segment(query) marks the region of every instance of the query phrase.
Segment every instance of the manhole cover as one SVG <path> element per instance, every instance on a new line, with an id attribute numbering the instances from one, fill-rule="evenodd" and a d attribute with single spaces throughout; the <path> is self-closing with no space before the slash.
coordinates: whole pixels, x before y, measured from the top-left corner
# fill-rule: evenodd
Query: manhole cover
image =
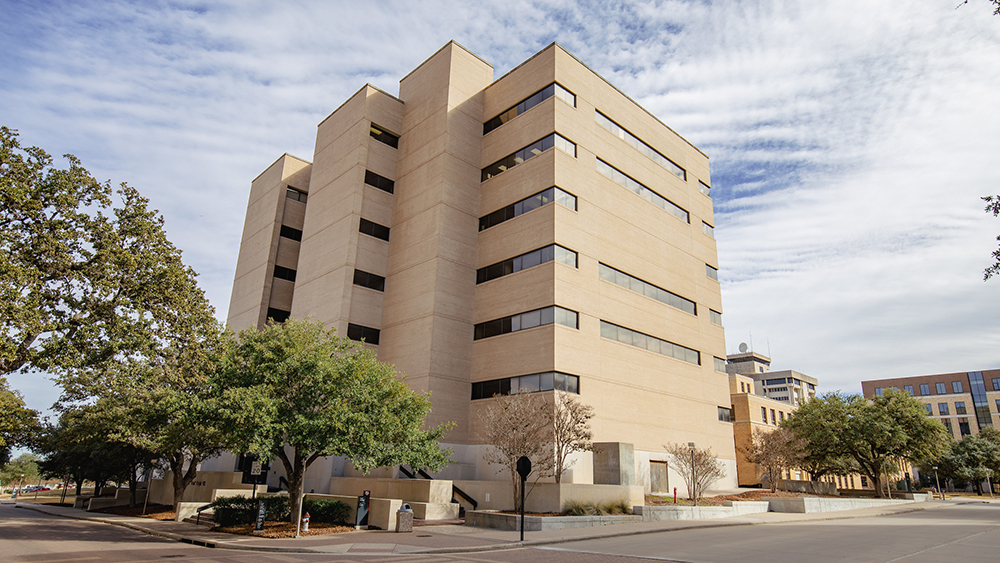
<path id="1" fill-rule="evenodd" d="M 432 535 L 419 535 L 419 534 L 415 537 L 419 537 L 423 538 L 428 537 L 432 537 Z"/>

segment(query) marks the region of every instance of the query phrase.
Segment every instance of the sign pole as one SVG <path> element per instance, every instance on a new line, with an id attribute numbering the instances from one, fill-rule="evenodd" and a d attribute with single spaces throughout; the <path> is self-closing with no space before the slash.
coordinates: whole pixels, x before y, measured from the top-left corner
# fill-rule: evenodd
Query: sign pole
<path id="1" fill-rule="evenodd" d="M 525 456 L 521 456 L 517 461 L 516 468 L 517 472 L 521 478 L 520 497 L 520 541 L 524 542 L 525 510 L 525 490 L 526 480 L 531 471 L 531 462 L 529 458 Z"/>

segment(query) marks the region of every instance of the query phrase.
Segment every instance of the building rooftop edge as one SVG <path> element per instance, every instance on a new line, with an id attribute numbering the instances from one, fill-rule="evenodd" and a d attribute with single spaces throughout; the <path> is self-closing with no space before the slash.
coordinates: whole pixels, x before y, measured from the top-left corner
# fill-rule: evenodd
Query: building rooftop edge
<path id="1" fill-rule="evenodd" d="M 863 385 L 867 383 L 878 383 L 929 378 L 957 376 L 965 376 L 969 373 L 978 371 L 983 373 L 992 372 L 1000 373 L 1000 368 L 993 368 L 991 369 L 980 369 L 964 371 L 921 375 L 906 376 L 889 378 L 866 380 L 862 380 L 861 383 Z"/>
<path id="2" fill-rule="evenodd" d="M 321 126 L 337 112 L 355 97 L 367 89 L 370 88 L 391 98 L 401 104 L 406 104 L 402 100 L 369 83 L 365 83 L 360 89 L 350 96 L 325 117 L 317 124 L 317 128 Z"/>
<path id="3" fill-rule="evenodd" d="M 493 65 L 466 47 L 454 40 L 450 40 L 431 55 L 423 60 L 423 61 L 399 80 L 400 83 L 412 74 L 418 70 L 425 64 L 439 53 L 452 44 L 460 48 L 481 61 L 492 69 Z"/>
<path id="4" fill-rule="evenodd" d="M 251 184 L 255 181 L 283 158 L 287 156 L 295 159 L 310 165 L 312 164 L 312 162 L 296 156 L 291 154 L 285 151 L 282 155 L 277 158 L 262 171 L 256 176 L 251 180 Z"/>

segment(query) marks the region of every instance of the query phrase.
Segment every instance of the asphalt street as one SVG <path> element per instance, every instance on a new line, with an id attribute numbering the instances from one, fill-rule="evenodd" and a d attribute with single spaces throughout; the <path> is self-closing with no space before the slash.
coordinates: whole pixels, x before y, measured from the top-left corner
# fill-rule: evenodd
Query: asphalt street
<path id="1" fill-rule="evenodd" d="M 695 529 L 558 544 L 549 546 L 488 552 L 388 555 L 378 552 L 378 545 L 357 544 L 346 554 L 263 553 L 199 547 L 144 535 L 139 532 L 104 524 L 62 518 L 0 504 L 0 563 L 150 562 L 251 563 L 286 563 L 319 561 L 472 562 L 498 561 L 515 563 L 608 561 L 613 563 L 657 560 L 705 563 L 866 562 L 876 563 L 987 562 L 1000 561 L 1000 504 L 959 501 L 949 506 L 889 516 L 792 523 L 763 524 L 722 528 Z"/>

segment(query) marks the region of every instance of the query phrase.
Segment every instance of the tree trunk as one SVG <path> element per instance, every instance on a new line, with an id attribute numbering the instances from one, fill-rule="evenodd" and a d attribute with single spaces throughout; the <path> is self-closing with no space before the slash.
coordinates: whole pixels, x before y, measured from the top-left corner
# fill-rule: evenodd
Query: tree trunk
<path id="1" fill-rule="evenodd" d="M 137 487 L 138 483 L 136 475 L 137 465 L 138 465 L 134 459 L 130 465 L 130 471 L 128 483 L 129 487 L 129 507 L 135 507 L 137 504 Z"/>
<path id="2" fill-rule="evenodd" d="M 321 456 L 321 453 L 312 453 L 308 458 L 296 448 L 294 448 L 294 460 L 289 460 L 283 448 L 277 451 L 278 457 L 281 461 L 284 467 L 288 479 L 290 510 L 289 518 L 291 523 L 295 524 L 299 514 L 299 510 L 304 488 L 304 475 L 309 466 L 317 459 Z"/>
<path id="3" fill-rule="evenodd" d="M 197 467 L 200 462 L 200 456 L 192 456 L 187 471 L 182 473 L 185 460 L 185 456 L 183 452 L 179 452 L 170 457 L 169 463 L 173 477 L 174 499 L 173 505 L 176 512 L 179 508 L 179 504 L 182 500 L 187 487 L 194 480 L 197 475 Z"/>

